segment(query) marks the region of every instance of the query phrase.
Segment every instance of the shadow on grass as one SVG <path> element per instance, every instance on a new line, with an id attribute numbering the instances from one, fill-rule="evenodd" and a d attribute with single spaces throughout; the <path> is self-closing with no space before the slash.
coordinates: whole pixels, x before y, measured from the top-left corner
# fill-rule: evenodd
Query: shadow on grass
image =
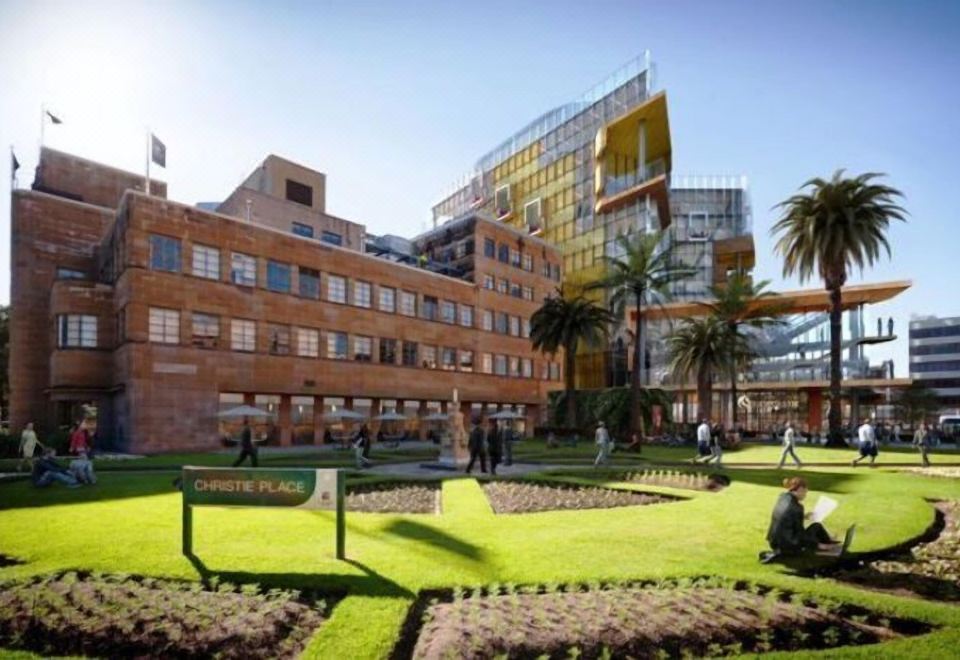
<path id="1" fill-rule="evenodd" d="M 343 562 L 360 570 L 364 575 L 325 574 L 321 573 L 262 573 L 238 571 L 219 570 L 208 567 L 202 559 L 194 554 L 188 554 L 187 558 L 195 569 L 204 585 L 210 587 L 213 582 L 237 584 L 256 584 L 262 587 L 304 590 L 312 590 L 341 597 L 348 595 L 355 595 L 410 599 L 416 597 L 412 592 L 360 562 L 355 560 L 347 559 Z"/>
<path id="2" fill-rule="evenodd" d="M 97 502 L 169 494 L 179 494 L 172 484 L 173 473 L 153 474 L 133 474 L 99 473 L 97 484 L 78 488 L 69 488 L 56 484 L 43 488 L 36 488 L 29 479 L 12 481 L 0 484 L 0 510 L 93 503 Z"/>
<path id="3" fill-rule="evenodd" d="M 437 549 L 447 552 L 452 552 L 470 560 L 479 561 L 484 560 L 484 551 L 480 547 L 432 527 L 410 520 L 397 520 L 392 522 L 384 529 L 385 533 L 396 535 L 411 540 L 423 542 Z"/>

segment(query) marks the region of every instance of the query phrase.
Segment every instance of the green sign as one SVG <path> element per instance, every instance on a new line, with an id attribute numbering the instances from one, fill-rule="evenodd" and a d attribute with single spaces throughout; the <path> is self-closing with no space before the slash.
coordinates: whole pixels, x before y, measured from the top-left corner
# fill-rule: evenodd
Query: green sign
<path id="1" fill-rule="evenodd" d="M 192 506 L 203 505 L 249 507 L 261 506 L 337 510 L 337 559 L 344 559 L 344 538 L 345 532 L 344 511 L 345 489 L 343 472 L 335 469 L 257 468 L 214 468 L 184 467 L 182 476 L 183 498 L 183 554 L 192 555 Z"/>

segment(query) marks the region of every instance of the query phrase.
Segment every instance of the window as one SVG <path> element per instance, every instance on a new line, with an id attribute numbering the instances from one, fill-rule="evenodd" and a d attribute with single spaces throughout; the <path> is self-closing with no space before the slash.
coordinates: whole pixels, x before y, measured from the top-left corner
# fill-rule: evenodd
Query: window
<path id="1" fill-rule="evenodd" d="M 338 332 L 329 332 L 327 335 L 327 357 L 333 359 L 339 359 L 344 360 L 348 358 L 348 337 L 346 333 Z"/>
<path id="2" fill-rule="evenodd" d="M 416 316 L 416 293 L 405 291 L 400 291 L 400 313 L 407 316 Z"/>
<path id="3" fill-rule="evenodd" d="M 525 300 L 532 301 L 534 298 L 534 291 L 532 287 L 524 286 L 522 289 L 522 298 Z"/>
<path id="4" fill-rule="evenodd" d="M 456 349 L 447 347 L 443 347 L 441 350 L 441 368 L 444 370 L 456 370 Z"/>
<path id="5" fill-rule="evenodd" d="M 440 314 L 442 322 L 452 324 L 456 323 L 456 304 L 450 301 L 444 300 L 440 304 Z"/>
<path id="6" fill-rule="evenodd" d="M 288 179 L 286 181 L 286 199 L 309 207 L 313 206 L 313 190 L 311 186 Z"/>
<path id="7" fill-rule="evenodd" d="M 482 317 L 481 326 L 483 330 L 488 331 L 493 331 L 493 312 L 489 310 L 482 310 Z"/>
<path id="8" fill-rule="evenodd" d="M 505 313 L 499 311 L 496 315 L 495 333 L 503 334 L 507 334 L 509 326 L 509 316 Z"/>
<path id="9" fill-rule="evenodd" d="M 507 215 L 511 212 L 511 193 L 509 184 L 498 187 L 495 191 L 495 205 L 497 217 L 503 217 Z"/>
<path id="10" fill-rule="evenodd" d="M 486 273 L 483 277 L 483 288 L 487 290 L 495 290 L 495 280 L 493 276 Z"/>
<path id="11" fill-rule="evenodd" d="M 498 247 L 498 260 L 503 263 L 509 263 L 510 257 L 510 247 L 506 244 L 500 244 Z"/>
<path id="12" fill-rule="evenodd" d="M 327 297 L 328 301 L 340 303 L 346 303 L 346 279 L 343 277 L 335 275 L 331 275 L 327 277 L 327 289 L 328 287 Z"/>
<path id="13" fill-rule="evenodd" d="M 436 347 L 432 346 L 425 346 L 422 347 L 421 354 L 421 359 L 423 368 L 430 369 L 436 369 L 437 365 L 436 360 Z"/>
<path id="14" fill-rule="evenodd" d="M 379 349 L 379 362 L 386 364 L 396 364 L 396 355 L 397 341 L 394 339 L 380 338 Z"/>
<path id="15" fill-rule="evenodd" d="M 418 350 L 418 344 L 415 342 L 404 341 L 402 344 L 402 362 L 403 366 L 410 366 L 414 367 L 417 366 Z"/>
<path id="16" fill-rule="evenodd" d="M 534 272 L 534 266 L 533 259 L 532 255 L 524 254 L 522 257 L 522 266 L 523 270 L 530 272 Z"/>
<path id="17" fill-rule="evenodd" d="M 379 286 L 379 310 L 392 313 L 396 311 L 396 291 L 394 288 Z"/>
<path id="18" fill-rule="evenodd" d="M 297 328 L 296 332 L 297 342 L 297 355 L 305 357 L 319 357 L 319 331 L 315 329 L 303 328 Z"/>
<path id="19" fill-rule="evenodd" d="M 310 238 L 314 238 L 314 229 L 312 226 L 297 222 L 292 222 L 292 230 L 293 234 L 304 237 Z"/>
<path id="20" fill-rule="evenodd" d="M 353 288 L 353 304 L 356 306 L 366 308 L 370 308 L 372 303 L 372 287 L 369 282 L 359 281 L 355 281 Z"/>
<path id="21" fill-rule="evenodd" d="M 217 345 L 220 331 L 219 322 L 219 317 L 215 315 L 193 312 L 192 315 L 192 341 L 193 345 L 205 348 L 215 348 Z"/>
<path id="22" fill-rule="evenodd" d="M 180 326 L 180 311 L 151 307 L 149 310 L 149 340 L 154 343 L 175 344 L 179 344 Z"/>
<path id="23" fill-rule="evenodd" d="M 501 279 L 498 281 L 498 285 L 497 289 L 499 293 L 504 294 L 508 294 L 510 289 L 510 282 L 505 279 Z"/>
<path id="24" fill-rule="evenodd" d="M 231 281 L 236 284 L 247 286 L 256 286 L 256 259 L 252 256 L 234 252 L 231 258 Z"/>
<path id="25" fill-rule="evenodd" d="M 556 281 L 560 282 L 560 264 L 558 263 L 552 265 L 551 272 L 551 278 Z"/>
<path id="26" fill-rule="evenodd" d="M 518 357 L 509 357 L 509 375 L 512 377 L 519 377 L 521 373 L 520 370 L 520 362 Z"/>
<path id="27" fill-rule="evenodd" d="M 549 278 L 551 277 L 551 265 L 548 261 L 544 261 L 542 267 L 542 276 Z"/>
<path id="28" fill-rule="evenodd" d="M 690 213 L 688 221 L 688 234 L 689 240 L 706 240 L 708 236 L 708 217 L 706 213 Z"/>
<path id="29" fill-rule="evenodd" d="M 521 358 L 521 374 L 523 378 L 533 378 L 533 364 L 531 358 Z"/>
<path id="30" fill-rule="evenodd" d="M 502 355 L 494 355 L 494 373 L 497 375 L 507 375 L 507 360 L 506 356 Z"/>
<path id="31" fill-rule="evenodd" d="M 521 265 L 521 256 L 519 250 L 510 249 L 510 262 L 512 266 L 519 268 Z"/>
<path id="32" fill-rule="evenodd" d="M 460 325 L 466 327 L 473 327 L 474 323 L 474 307 L 467 305 L 459 305 L 460 317 Z"/>
<path id="33" fill-rule="evenodd" d="M 218 249 L 202 245 L 194 244 L 192 247 L 192 274 L 199 277 L 216 280 L 220 278 L 220 254 Z"/>
<path id="34" fill-rule="evenodd" d="M 364 336 L 356 336 L 354 339 L 354 361 L 371 362 L 372 360 L 372 338 Z M 346 346 L 344 343 L 344 357 L 346 357 Z"/>
<path id="35" fill-rule="evenodd" d="M 303 267 L 298 267 L 298 277 L 299 293 L 301 297 L 317 300 L 320 298 L 320 272 L 314 269 Z"/>
<path id="36" fill-rule="evenodd" d="M 517 316 L 510 316 L 509 321 L 509 334 L 512 336 L 520 336 L 520 318 Z"/>
<path id="37" fill-rule="evenodd" d="M 521 326 L 521 337 L 526 338 L 530 338 L 531 325 L 530 320 L 525 318 L 526 319 L 522 319 Z"/>
<path id="38" fill-rule="evenodd" d="M 494 240 L 490 238 L 484 238 L 484 256 L 488 258 L 496 258 L 496 245 Z"/>
<path id="39" fill-rule="evenodd" d="M 510 284 L 510 295 L 517 298 L 522 298 L 522 286 L 518 283 L 515 282 Z"/>
<path id="40" fill-rule="evenodd" d="M 550 380 L 560 380 L 560 364 L 552 361 L 549 365 L 549 374 Z"/>
<path id="41" fill-rule="evenodd" d="M 460 371 L 468 372 L 472 372 L 474 368 L 473 361 L 473 351 L 461 350 L 459 353 L 459 367 Z"/>
<path id="42" fill-rule="evenodd" d="M 290 355 L 290 331 L 289 326 L 274 324 L 268 324 L 267 328 L 268 332 L 268 345 L 269 353 L 275 355 Z"/>
<path id="43" fill-rule="evenodd" d="M 541 204 L 541 200 L 538 198 L 524 205 L 524 219 L 528 231 L 532 233 L 538 232 L 542 229 Z"/>
<path id="44" fill-rule="evenodd" d="M 267 288 L 272 291 L 284 293 L 290 292 L 291 284 L 291 265 L 270 260 L 267 264 Z"/>
<path id="45" fill-rule="evenodd" d="M 481 356 L 481 369 L 482 373 L 489 374 L 493 373 L 493 355 L 489 353 L 483 353 Z"/>
<path id="46" fill-rule="evenodd" d="M 255 322 L 250 320 L 231 319 L 231 350 L 251 352 L 255 350 L 256 346 L 256 329 Z"/>
<path id="47" fill-rule="evenodd" d="M 60 315 L 58 319 L 58 348 L 97 348 L 97 317 L 92 315 Z"/>
<path id="48" fill-rule="evenodd" d="M 56 278 L 61 279 L 82 280 L 87 278 L 86 274 L 81 271 L 62 267 L 58 267 L 56 271 Z"/>
<path id="49" fill-rule="evenodd" d="M 157 235 L 150 235 L 150 266 L 151 270 L 177 272 L 181 272 L 181 244 L 178 239 Z"/>
<path id="50" fill-rule="evenodd" d="M 321 235 L 321 241 L 329 244 L 338 246 L 342 246 L 343 240 L 341 234 L 332 231 L 324 230 Z"/>
<path id="51" fill-rule="evenodd" d="M 438 308 L 438 303 L 437 298 L 429 296 L 424 296 L 422 314 L 423 318 L 430 320 L 437 320 Z"/>

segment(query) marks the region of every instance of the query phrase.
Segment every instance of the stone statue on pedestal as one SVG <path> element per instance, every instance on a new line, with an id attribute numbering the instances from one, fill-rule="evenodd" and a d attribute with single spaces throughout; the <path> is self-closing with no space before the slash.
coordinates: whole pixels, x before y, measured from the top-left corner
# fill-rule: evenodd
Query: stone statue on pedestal
<path id="1" fill-rule="evenodd" d="M 458 392 L 454 388 L 452 400 L 448 405 L 448 419 L 443 430 L 439 462 L 443 465 L 453 467 L 465 466 L 469 459 L 468 438 L 464 423 L 464 416 L 460 408 L 460 404 L 458 400 Z"/>

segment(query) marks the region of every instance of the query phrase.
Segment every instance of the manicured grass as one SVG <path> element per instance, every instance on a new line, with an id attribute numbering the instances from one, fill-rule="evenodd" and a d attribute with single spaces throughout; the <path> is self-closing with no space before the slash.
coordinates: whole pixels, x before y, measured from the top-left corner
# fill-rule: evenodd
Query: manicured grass
<path id="1" fill-rule="evenodd" d="M 664 489 L 690 498 L 669 504 L 608 509 L 496 515 L 475 479 L 455 478 L 443 483 L 441 515 L 347 513 L 347 562 L 334 559 L 334 514 L 286 509 L 197 508 L 194 514 L 196 564 L 180 555 L 181 495 L 170 487 L 170 473 L 102 473 L 100 483 L 92 488 L 35 490 L 26 481 L 0 483 L 0 553 L 26 561 L 0 570 L 0 581 L 70 568 L 189 579 L 214 576 L 233 583 L 254 582 L 269 586 L 345 590 L 349 593 L 310 641 L 304 656 L 323 658 L 383 658 L 391 650 L 410 604 L 421 589 L 511 583 L 525 584 L 631 580 L 710 575 L 741 579 L 836 599 L 928 621 L 942 628 L 931 634 L 876 646 L 833 650 L 829 657 L 949 658 L 960 643 L 960 609 L 950 605 L 869 592 L 830 580 L 802 578 L 783 565 L 760 565 L 757 560 L 783 473 L 772 469 L 728 469 L 732 484 L 718 493 Z M 853 551 L 877 551 L 919 535 L 934 521 L 934 510 L 925 498 L 960 498 L 960 480 L 940 479 L 862 468 L 836 467 L 803 470 L 811 484 L 810 507 L 823 492 L 841 501 L 826 525 L 835 535 L 856 521 L 858 532 Z M 643 484 L 617 484 L 615 472 L 579 470 L 566 479 L 649 491 Z M 776 447 L 750 447 L 742 453 L 766 455 Z M 662 449 L 669 457 L 689 454 L 689 450 Z"/>

